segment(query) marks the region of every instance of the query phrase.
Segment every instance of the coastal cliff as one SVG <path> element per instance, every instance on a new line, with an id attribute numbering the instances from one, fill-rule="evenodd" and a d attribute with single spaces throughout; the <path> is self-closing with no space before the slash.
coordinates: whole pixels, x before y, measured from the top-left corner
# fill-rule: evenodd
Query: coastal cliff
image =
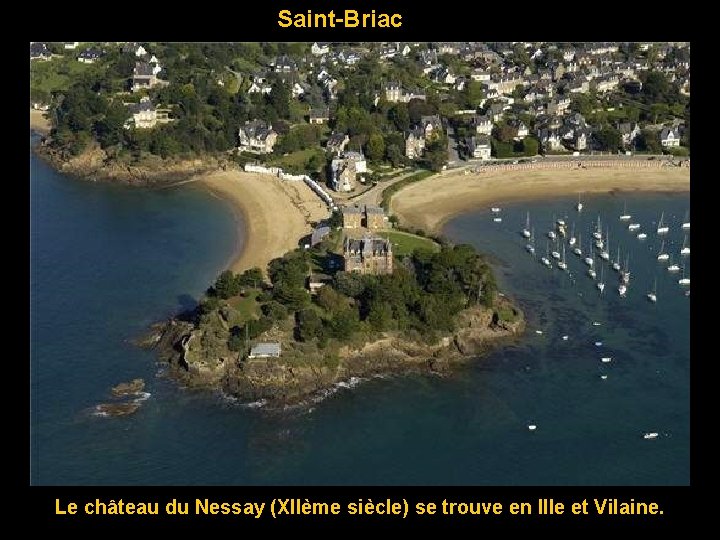
<path id="1" fill-rule="evenodd" d="M 138 161 L 127 161 L 111 156 L 97 144 L 93 144 L 77 156 L 73 156 L 61 150 L 55 149 L 44 141 L 34 147 L 35 153 L 60 172 L 91 181 L 110 182 L 141 186 L 178 183 L 188 180 L 192 177 L 234 167 L 230 161 L 221 156 L 208 155 L 195 159 L 163 159 L 158 156 L 147 155 Z"/>
<path id="2" fill-rule="evenodd" d="M 265 338 L 281 341 L 284 353 L 278 358 L 245 358 L 226 349 L 211 358 L 200 353 L 207 353 L 207 343 L 213 339 L 192 323 L 174 319 L 155 327 L 145 344 L 155 348 L 160 359 L 168 363 L 171 375 L 183 384 L 195 388 L 217 389 L 244 402 L 261 402 L 272 408 L 306 403 L 322 396 L 336 385 L 353 379 L 410 374 L 447 374 L 456 366 L 522 334 L 526 325 L 522 313 L 503 298 L 493 310 L 476 305 L 458 314 L 456 331 L 437 336 L 435 343 L 426 343 L 422 336 L 397 332 L 384 332 L 349 345 L 320 347 L 294 343 L 287 330 L 272 330 Z M 503 322 L 497 315 L 503 310 L 511 310 L 513 322 Z"/>

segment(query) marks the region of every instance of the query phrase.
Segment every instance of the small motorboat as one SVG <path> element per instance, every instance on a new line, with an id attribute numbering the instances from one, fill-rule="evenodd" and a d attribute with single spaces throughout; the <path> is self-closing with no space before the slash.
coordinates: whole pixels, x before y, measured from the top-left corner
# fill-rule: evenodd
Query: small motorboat
<path id="1" fill-rule="evenodd" d="M 537 428 L 538 427 L 534 424 L 529 424 L 528 427 L 529 430 L 532 431 L 536 430 Z"/>
<path id="2" fill-rule="evenodd" d="M 602 375 L 600 377 L 602 380 L 606 380 L 607 379 L 607 375 Z"/>
<path id="3" fill-rule="evenodd" d="M 641 225 L 638 223 L 632 223 L 628 225 L 628 230 L 633 231 L 637 230 L 639 229 Z"/>
<path id="4" fill-rule="evenodd" d="M 646 432 L 643 436 L 643 438 L 647 440 L 651 439 L 655 439 L 658 438 L 659 434 L 660 433 L 654 432 Z"/>
<path id="5" fill-rule="evenodd" d="M 597 341 L 593 344 L 597 347 L 603 346 L 602 345 L 603 343 L 601 341 Z"/>
<path id="6" fill-rule="evenodd" d="M 499 213 L 501 210 L 501 208 L 497 207 L 492 207 L 491 210 L 494 213 Z"/>
<path id="7" fill-rule="evenodd" d="M 608 363 L 612 361 L 612 357 L 602 357 L 601 360 L 604 363 Z"/>
<path id="8" fill-rule="evenodd" d="M 638 233 L 637 238 L 641 240 L 643 240 L 647 238 L 647 234 L 645 233 Z"/>
<path id="9" fill-rule="evenodd" d="M 497 223 L 502 222 L 502 218 L 500 217 L 496 217 L 492 219 L 494 220 L 493 221 Z"/>

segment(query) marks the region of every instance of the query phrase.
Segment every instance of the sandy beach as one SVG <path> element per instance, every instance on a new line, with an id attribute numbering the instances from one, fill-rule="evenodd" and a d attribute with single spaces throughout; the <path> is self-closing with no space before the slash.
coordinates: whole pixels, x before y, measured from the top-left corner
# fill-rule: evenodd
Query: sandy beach
<path id="1" fill-rule="evenodd" d="M 253 267 L 259 267 L 265 271 L 268 262 L 297 247 L 300 239 L 311 232 L 313 223 L 329 216 L 329 210 L 304 182 L 282 181 L 270 175 L 240 172 L 236 170 L 215 172 L 197 179 L 215 194 L 230 202 L 242 214 L 245 228 L 241 247 L 234 256 L 230 268 L 235 272 L 240 272 Z"/>
<path id="2" fill-rule="evenodd" d="M 515 170 L 511 168 L 466 174 L 462 171 L 449 171 L 408 186 L 397 193 L 391 201 L 391 213 L 398 216 L 402 225 L 439 233 L 446 222 L 453 216 L 473 209 L 498 205 L 506 202 L 590 193 L 621 191 L 629 192 L 644 191 L 688 191 L 690 187 L 690 167 L 646 167 L 608 166 L 583 169 L 578 167 L 551 169 L 544 168 Z"/>
<path id="3" fill-rule="evenodd" d="M 50 131 L 51 127 L 50 121 L 45 117 L 45 112 L 38 110 L 30 109 L 30 128 L 35 131 L 44 134 L 48 133 Z"/>

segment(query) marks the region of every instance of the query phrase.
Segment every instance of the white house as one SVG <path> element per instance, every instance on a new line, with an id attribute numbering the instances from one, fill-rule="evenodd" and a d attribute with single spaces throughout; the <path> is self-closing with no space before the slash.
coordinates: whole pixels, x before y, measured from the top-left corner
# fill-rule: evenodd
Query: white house
<path id="1" fill-rule="evenodd" d="M 272 125 L 262 120 L 256 120 L 252 121 L 247 121 L 244 125 L 240 127 L 238 132 L 239 140 L 238 150 L 241 152 L 250 152 L 260 154 L 267 154 L 272 152 L 275 143 L 277 139 L 277 133 L 272 129 Z"/>
<path id="2" fill-rule="evenodd" d="M 140 103 L 128 105 L 132 116 L 132 123 L 129 119 L 125 124 L 125 128 L 128 129 L 133 126 L 137 129 L 150 129 L 156 126 L 157 122 L 157 114 L 156 109 L 148 97 L 143 97 L 140 101 Z"/>
<path id="3" fill-rule="evenodd" d="M 487 135 L 471 136 L 468 145 L 468 150 L 473 158 L 484 160 L 489 160 L 491 156 L 491 146 L 490 139 Z"/>
<path id="4" fill-rule="evenodd" d="M 329 43 L 323 43 L 315 42 L 311 47 L 311 53 L 316 56 L 321 56 L 329 53 L 330 50 Z"/>
<path id="5" fill-rule="evenodd" d="M 680 136 L 679 131 L 675 128 L 670 128 L 664 127 L 660 134 L 660 139 L 661 145 L 665 148 L 678 147 L 680 144 Z"/>
<path id="6" fill-rule="evenodd" d="M 136 58 L 137 57 L 143 57 L 147 55 L 147 53 L 146 49 L 142 46 L 138 46 L 138 47 L 135 51 Z"/>

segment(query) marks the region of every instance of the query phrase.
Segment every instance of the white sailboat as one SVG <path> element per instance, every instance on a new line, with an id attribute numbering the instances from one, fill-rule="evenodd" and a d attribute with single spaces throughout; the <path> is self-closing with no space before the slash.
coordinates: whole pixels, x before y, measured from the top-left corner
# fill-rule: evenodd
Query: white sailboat
<path id="1" fill-rule="evenodd" d="M 657 234 L 664 234 L 668 233 L 669 229 L 669 227 L 663 224 L 664 214 L 664 212 L 661 212 L 661 215 L 658 224 L 657 230 Z"/>
<path id="2" fill-rule="evenodd" d="M 623 221 L 625 221 L 630 220 L 632 216 L 628 214 L 627 213 L 627 205 L 626 200 L 624 204 L 624 209 L 623 213 L 620 217 L 619 219 Z"/>
<path id="3" fill-rule="evenodd" d="M 688 237 L 686 233 L 685 235 L 683 245 L 681 249 L 680 254 L 684 256 L 689 255 L 690 255 L 690 248 L 687 244 L 687 239 Z"/>
<path id="4" fill-rule="evenodd" d="M 669 261 L 669 265 L 667 269 L 670 272 L 677 272 L 681 269 L 680 268 L 678 264 L 672 262 L 672 256 L 670 256 Z"/>
<path id="5" fill-rule="evenodd" d="M 638 223 L 632 223 L 628 225 L 628 229 L 629 231 L 633 231 L 637 230 L 642 226 Z"/>
<path id="6" fill-rule="evenodd" d="M 622 284 L 627 285 L 629 284 L 631 274 L 629 270 L 629 255 L 626 256 L 625 266 L 624 270 L 621 271 L 621 280 Z"/>
<path id="7" fill-rule="evenodd" d="M 625 284 L 621 283 L 618 287 L 618 292 L 619 296 L 623 297 L 626 296 L 627 291 L 627 287 Z"/>
<path id="8" fill-rule="evenodd" d="M 580 194 L 578 194 L 578 202 L 576 206 L 576 210 L 579 212 L 582 211 L 583 207 L 583 205 L 581 201 Z"/>
<path id="9" fill-rule="evenodd" d="M 500 217 L 494 217 L 493 220 L 493 222 L 498 223 L 502 222 L 502 218 Z"/>
<path id="10" fill-rule="evenodd" d="M 585 264 L 589 266 L 590 267 L 592 267 L 594 263 L 594 260 L 592 256 L 590 255 L 584 259 Z"/>
<path id="11" fill-rule="evenodd" d="M 548 238 L 552 239 L 552 240 L 556 239 L 556 233 L 552 230 L 547 233 Z"/>
<path id="12" fill-rule="evenodd" d="M 535 255 L 535 242 L 534 227 L 531 231 L 530 241 L 525 247 L 527 252 L 528 251 L 531 255 Z"/>
<path id="13" fill-rule="evenodd" d="M 651 292 L 647 293 L 647 297 L 649 301 L 654 303 L 657 302 L 657 280 L 655 277 L 653 289 Z"/>
<path id="14" fill-rule="evenodd" d="M 582 256 L 581 241 L 581 232 L 578 237 L 578 239 L 577 246 L 573 249 L 573 253 L 577 255 L 578 256 Z"/>
<path id="15" fill-rule="evenodd" d="M 617 257 L 612 264 L 612 268 L 616 271 L 620 271 L 621 267 L 620 262 L 620 244 L 618 244 Z"/>
<path id="16" fill-rule="evenodd" d="M 575 235 L 575 226 L 574 221 L 571 228 L 571 234 L 568 243 L 571 247 L 575 245 L 576 241 L 577 241 Z"/>
<path id="17" fill-rule="evenodd" d="M 522 230 L 522 234 L 524 238 L 530 238 L 531 236 L 530 225 L 530 221 L 529 212 L 527 212 L 526 217 L 526 223 L 524 229 Z"/>
<path id="18" fill-rule="evenodd" d="M 591 257 L 591 264 L 589 265 L 590 267 L 588 270 L 588 276 L 595 280 L 596 276 L 596 271 L 593 269 L 594 257 Z"/>
<path id="19" fill-rule="evenodd" d="M 560 253 L 556 250 L 557 248 L 554 242 L 554 249 L 551 253 L 552 258 L 557 259 L 555 260 L 560 260 Z"/>
<path id="20" fill-rule="evenodd" d="M 661 261 L 663 260 L 667 260 L 669 259 L 669 255 L 664 251 L 665 247 L 665 244 L 664 239 L 661 243 L 661 247 L 659 252 L 657 256 L 657 260 Z"/>
<path id="21" fill-rule="evenodd" d="M 647 234 L 643 232 L 637 234 L 637 238 L 640 240 L 643 240 L 647 238 Z"/>
<path id="22" fill-rule="evenodd" d="M 601 250 L 600 256 L 603 260 L 607 261 L 610 259 L 610 255 L 608 250 L 607 249 L 603 249 L 604 247 L 605 246 L 601 246 Z M 609 242 L 609 229 L 607 229 L 606 232 L 606 236 L 605 240 L 606 240 L 608 246 L 610 245 Z"/>
<path id="23" fill-rule="evenodd" d="M 546 243 L 546 256 L 541 258 L 541 260 L 542 264 L 549 268 L 553 267 L 549 259 L 549 243 L 550 242 Z"/>
<path id="24" fill-rule="evenodd" d="M 497 207 L 492 207 L 491 210 L 492 213 L 499 213 L 501 210 L 501 208 Z"/>
<path id="25" fill-rule="evenodd" d="M 683 277 L 677 282 L 681 285 L 690 285 L 690 278 L 686 278 L 685 275 L 685 270 L 683 265 L 682 270 L 682 275 Z"/>
<path id="26" fill-rule="evenodd" d="M 682 229 L 685 230 L 689 230 L 690 228 L 689 211 L 686 211 L 685 217 L 682 224 Z"/>
<path id="27" fill-rule="evenodd" d="M 598 215 L 597 225 L 595 230 L 593 233 L 593 237 L 597 240 L 601 240 L 602 238 L 602 233 L 601 229 L 600 216 Z"/>
<path id="28" fill-rule="evenodd" d="M 558 267 L 563 270 L 567 270 L 567 265 L 565 255 L 565 246 L 563 243 L 562 250 L 562 255 L 561 259 L 558 263 Z"/>
<path id="29" fill-rule="evenodd" d="M 601 265 L 600 272 L 600 278 L 599 282 L 596 285 L 597 289 L 602 293 L 604 291 L 605 285 L 603 278 L 603 268 Z"/>

